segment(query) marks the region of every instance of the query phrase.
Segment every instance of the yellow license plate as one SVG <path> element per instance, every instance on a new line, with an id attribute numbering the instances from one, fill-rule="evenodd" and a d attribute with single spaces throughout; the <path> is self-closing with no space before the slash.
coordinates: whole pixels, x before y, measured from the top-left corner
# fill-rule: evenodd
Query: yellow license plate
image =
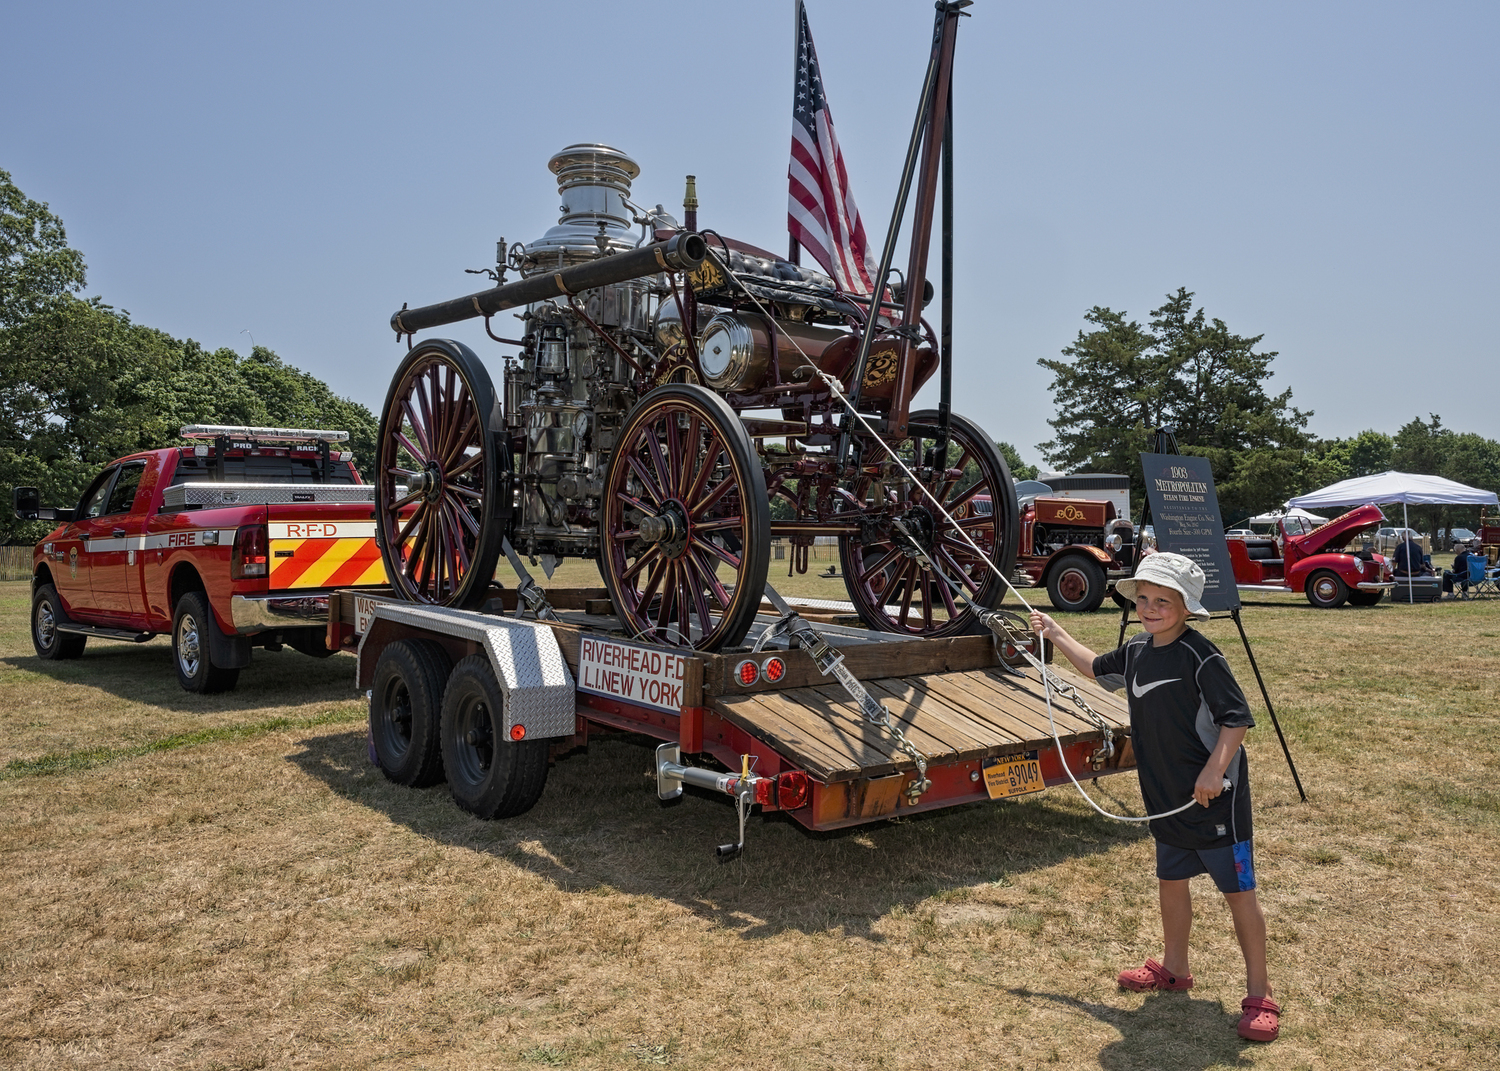
<path id="1" fill-rule="evenodd" d="M 984 780 L 990 799 L 1002 799 L 1041 791 L 1046 787 L 1042 777 L 1037 751 L 1029 751 L 1018 757 L 986 760 L 983 765 Z"/>

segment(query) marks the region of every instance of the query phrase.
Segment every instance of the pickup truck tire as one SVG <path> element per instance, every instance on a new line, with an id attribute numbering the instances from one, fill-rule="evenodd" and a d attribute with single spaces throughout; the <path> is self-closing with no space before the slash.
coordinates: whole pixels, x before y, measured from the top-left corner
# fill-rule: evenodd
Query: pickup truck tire
<path id="1" fill-rule="evenodd" d="M 85 649 L 87 635 L 61 632 L 57 626 L 65 618 L 55 586 L 46 583 L 37 589 L 33 598 L 31 618 L 31 630 L 34 647 L 38 656 L 45 660 L 73 659 L 79 657 Z"/>
<path id="2" fill-rule="evenodd" d="M 1062 556 L 1049 572 L 1047 584 L 1048 593 L 1054 608 L 1068 612 L 1092 612 L 1102 604 L 1107 589 L 1107 576 L 1099 563 L 1082 554 L 1074 553 Z"/>
<path id="3" fill-rule="evenodd" d="M 1318 570 L 1308 577 L 1305 588 L 1305 595 L 1308 601 L 1313 607 L 1323 609 L 1334 609 L 1342 606 L 1348 599 L 1350 592 L 1348 585 L 1334 572 L 1327 570 Z"/>
<path id="4" fill-rule="evenodd" d="M 202 591 L 189 591 L 179 598 L 174 613 L 172 635 L 173 659 L 179 682 L 186 691 L 199 694 L 212 694 L 231 690 L 237 682 L 240 669 L 217 666 L 212 661 L 209 629 L 217 627 Z"/>
<path id="5" fill-rule="evenodd" d="M 431 640 L 402 640 L 391 643 L 380 654 L 373 674 L 369 718 L 376 757 L 385 776 L 395 783 L 411 787 L 428 787 L 443 781 L 444 773 L 439 733 L 445 683 L 452 663 L 443 647 Z"/>
<path id="6" fill-rule="evenodd" d="M 459 807 L 485 820 L 514 817 L 531 809 L 543 793 L 548 773 L 549 748 L 547 739 L 512 740 L 503 735 L 505 699 L 486 655 L 470 655 L 457 664 L 448 680 L 443 702 L 441 737 L 444 764 L 452 796 Z"/>

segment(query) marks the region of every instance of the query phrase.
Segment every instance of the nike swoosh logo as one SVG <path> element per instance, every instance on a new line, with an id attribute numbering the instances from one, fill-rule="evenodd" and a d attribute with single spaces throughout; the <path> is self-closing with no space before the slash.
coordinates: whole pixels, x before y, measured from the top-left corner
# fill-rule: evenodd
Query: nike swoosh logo
<path id="1" fill-rule="evenodd" d="M 1131 684 L 1131 690 L 1133 695 L 1137 698 L 1141 698 L 1154 689 L 1168 683 L 1176 682 L 1181 680 L 1181 678 L 1172 678 L 1153 682 L 1143 687 L 1138 684 L 1138 681 L 1133 680 Z"/>

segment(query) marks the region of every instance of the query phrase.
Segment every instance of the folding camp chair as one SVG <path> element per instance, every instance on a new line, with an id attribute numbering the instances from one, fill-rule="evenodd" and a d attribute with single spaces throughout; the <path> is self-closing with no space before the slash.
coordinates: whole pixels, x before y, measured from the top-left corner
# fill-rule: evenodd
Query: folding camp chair
<path id="1" fill-rule="evenodd" d="M 1472 553 L 1468 560 L 1470 596 L 1476 598 L 1481 597 L 1500 596 L 1500 566 L 1490 566 L 1484 556 Z"/>

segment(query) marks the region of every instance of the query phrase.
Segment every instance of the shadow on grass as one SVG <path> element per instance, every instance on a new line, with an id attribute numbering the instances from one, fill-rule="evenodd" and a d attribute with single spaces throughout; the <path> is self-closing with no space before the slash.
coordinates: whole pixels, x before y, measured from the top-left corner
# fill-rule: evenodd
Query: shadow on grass
<path id="1" fill-rule="evenodd" d="M 32 655 L 5 658 L 5 662 L 15 668 L 38 674 L 59 683 L 97 688 L 120 699 L 159 706 L 174 712 L 189 712 L 253 710 L 294 704 L 346 702 L 360 698 L 354 687 L 355 660 L 341 654 L 318 660 L 286 648 L 277 653 L 255 648 L 250 666 L 242 669 L 233 691 L 206 696 L 185 692 L 178 683 L 170 641 L 163 637 L 141 643 L 91 641 L 78 659 L 51 662 Z"/>
<path id="2" fill-rule="evenodd" d="M 691 790 L 675 804 L 657 800 L 652 766 L 654 742 L 637 737 L 606 736 L 555 763 L 540 803 L 524 816 L 493 822 L 481 822 L 456 808 L 445 785 L 417 791 L 392 784 L 367 761 L 365 729 L 307 737 L 288 758 L 339 794 L 435 841 L 500 857 L 568 892 L 617 892 L 670 900 L 749 940 L 786 931 L 837 932 L 879 942 L 879 920 L 912 910 L 928 899 L 967 900 L 978 886 L 1048 880 L 1031 874 L 1070 858 L 1102 854 L 1141 843 L 1146 831 L 1099 818 L 1058 789 L 1017 801 L 975 804 L 828 833 L 809 832 L 785 814 L 751 815 L 744 856 L 727 864 L 716 863 L 714 847 L 737 837 L 737 817 L 732 801 Z M 1134 778 L 1120 777 L 1094 791 L 1104 805 L 1138 809 Z"/>
<path id="3" fill-rule="evenodd" d="M 1104 1046 L 1099 1053 L 1099 1066 L 1105 1071 L 1202 1071 L 1207 1067 L 1249 1066 L 1244 1057 L 1245 1050 L 1260 1047 L 1238 1037 L 1236 1032 L 1239 1010 L 1228 1011 L 1219 1000 L 1192 999 L 1186 993 L 1151 993 L 1139 1007 L 1132 1009 L 1019 987 L 1008 991 L 1022 1001 L 1043 1000 L 1087 1014 L 1118 1031 L 1121 1038 Z"/>

